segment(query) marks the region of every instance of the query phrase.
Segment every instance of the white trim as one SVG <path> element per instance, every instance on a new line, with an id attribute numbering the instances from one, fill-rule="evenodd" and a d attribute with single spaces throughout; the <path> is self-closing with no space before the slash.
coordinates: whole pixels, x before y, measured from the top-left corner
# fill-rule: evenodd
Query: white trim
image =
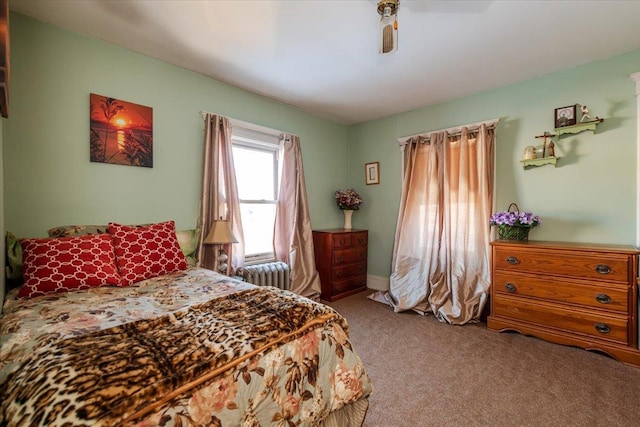
<path id="1" fill-rule="evenodd" d="M 420 136 L 420 137 L 429 138 L 431 134 L 435 133 L 446 132 L 453 135 L 461 133 L 462 128 L 474 128 L 479 127 L 483 124 L 487 125 L 487 127 L 495 127 L 498 122 L 499 122 L 499 118 L 469 124 L 443 129 L 428 131 L 412 135 L 406 136 L 401 137 L 397 139 L 398 144 L 405 145 L 409 139 Z"/>
<path id="2" fill-rule="evenodd" d="M 284 131 L 270 128 L 233 118 L 229 117 L 228 118 L 232 126 L 266 134 L 269 135 L 275 136 L 279 138 L 285 135 L 296 135 L 289 132 Z M 204 120 L 207 114 L 217 115 L 227 117 L 221 114 L 200 110 L 200 115 Z"/>
<path id="3" fill-rule="evenodd" d="M 266 253 L 251 255 L 249 256 L 245 256 L 245 266 L 251 266 L 263 264 L 265 263 L 276 262 L 275 255 L 272 251 L 271 253 Z"/>
<path id="4" fill-rule="evenodd" d="M 388 291 L 390 288 L 390 281 L 389 277 L 377 276 L 369 274 L 367 276 L 367 288 L 369 289 L 383 291 Z"/>
<path id="5" fill-rule="evenodd" d="M 229 120 L 232 127 L 238 128 L 250 131 L 268 135 L 275 137 L 280 138 L 285 132 L 275 129 L 273 129 L 247 122 L 231 118 Z"/>
<path id="6" fill-rule="evenodd" d="M 281 139 L 273 135 L 250 131 L 242 128 L 236 128 L 232 127 L 232 143 L 242 146 L 261 150 L 278 151 L 280 146 Z"/>
<path id="7" fill-rule="evenodd" d="M 636 84 L 636 93 L 637 115 L 636 145 L 637 156 L 636 165 L 636 247 L 640 247 L 640 175 L 640 72 L 629 75 L 631 79 L 635 80 Z"/>

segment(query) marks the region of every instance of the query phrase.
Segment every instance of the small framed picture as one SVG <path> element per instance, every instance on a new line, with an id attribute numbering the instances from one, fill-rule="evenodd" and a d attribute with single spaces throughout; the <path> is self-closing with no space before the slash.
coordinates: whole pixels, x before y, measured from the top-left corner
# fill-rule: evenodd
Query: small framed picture
<path id="1" fill-rule="evenodd" d="M 575 125 L 577 121 L 576 120 L 576 104 L 564 107 L 557 108 L 555 109 L 554 118 L 555 128 L 558 128 Z"/>
<path id="2" fill-rule="evenodd" d="M 365 163 L 365 180 L 367 185 L 376 184 L 380 184 L 379 162 Z"/>

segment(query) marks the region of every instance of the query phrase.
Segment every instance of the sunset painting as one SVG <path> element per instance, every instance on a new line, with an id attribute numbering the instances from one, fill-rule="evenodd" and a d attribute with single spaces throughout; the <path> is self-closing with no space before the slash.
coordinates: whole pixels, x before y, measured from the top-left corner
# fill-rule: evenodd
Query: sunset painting
<path id="1" fill-rule="evenodd" d="M 90 94 L 90 162 L 96 162 L 153 168 L 153 108 L 94 94 Z"/>

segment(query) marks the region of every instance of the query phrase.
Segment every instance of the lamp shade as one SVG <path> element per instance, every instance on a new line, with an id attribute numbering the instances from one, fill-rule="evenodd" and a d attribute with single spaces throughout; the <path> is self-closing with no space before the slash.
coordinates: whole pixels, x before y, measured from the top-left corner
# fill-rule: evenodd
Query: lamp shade
<path id="1" fill-rule="evenodd" d="M 203 243 L 208 244 L 224 244 L 237 243 L 238 241 L 231 230 L 231 226 L 229 221 L 219 220 L 214 222 L 212 228 L 206 237 Z"/>

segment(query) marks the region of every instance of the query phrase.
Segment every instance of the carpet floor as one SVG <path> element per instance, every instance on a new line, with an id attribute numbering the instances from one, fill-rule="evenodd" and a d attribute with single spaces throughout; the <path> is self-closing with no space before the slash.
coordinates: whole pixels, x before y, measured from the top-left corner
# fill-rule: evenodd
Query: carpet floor
<path id="1" fill-rule="evenodd" d="M 618 362 L 606 356 L 571 347 L 554 344 L 515 333 L 498 333 L 487 329 L 484 323 L 461 326 L 454 326 L 439 322 L 432 316 L 422 316 L 412 312 L 396 313 L 387 305 L 367 299 L 368 292 L 364 292 L 329 304 L 348 319 L 352 343 L 365 365 L 374 387 L 364 427 L 423 426 L 640 426 L 640 368 Z"/>

